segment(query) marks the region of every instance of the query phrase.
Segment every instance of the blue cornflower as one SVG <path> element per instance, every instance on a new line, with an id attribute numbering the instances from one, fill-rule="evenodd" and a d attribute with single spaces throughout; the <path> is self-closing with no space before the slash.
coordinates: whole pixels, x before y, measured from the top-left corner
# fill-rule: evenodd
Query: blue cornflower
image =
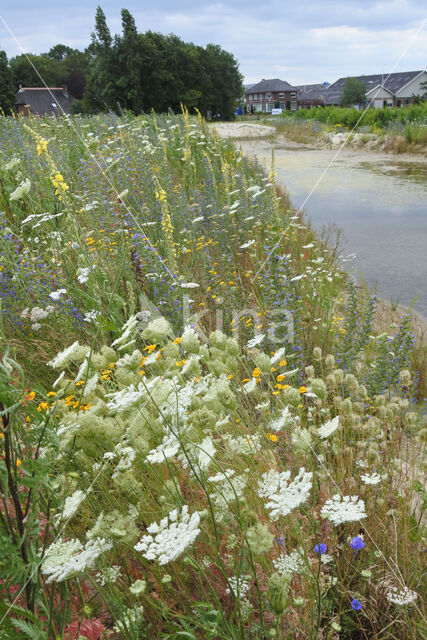
<path id="1" fill-rule="evenodd" d="M 362 609 L 362 605 L 360 601 L 356 598 L 354 598 L 351 603 L 351 606 L 353 610 L 358 611 Z"/>
<path id="2" fill-rule="evenodd" d="M 356 536 L 351 540 L 350 545 L 353 549 L 358 550 L 360 550 L 364 548 L 365 544 L 363 540 L 360 536 Z"/>
<path id="3" fill-rule="evenodd" d="M 321 544 L 316 544 L 314 547 L 314 551 L 317 553 L 323 554 L 326 553 L 327 549 L 327 545 L 320 543 Z"/>

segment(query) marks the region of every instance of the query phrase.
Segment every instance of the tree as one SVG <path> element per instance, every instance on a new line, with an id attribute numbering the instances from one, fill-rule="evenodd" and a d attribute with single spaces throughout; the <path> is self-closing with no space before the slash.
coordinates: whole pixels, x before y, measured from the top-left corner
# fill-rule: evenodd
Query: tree
<path id="1" fill-rule="evenodd" d="M 340 101 L 341 106 L 344 106 L 358 104 L 364 104 L 366 100 L 366 91 L 364 83 L 354 78 L 350 77 L 346 79 Z"/>
<path id="2" fill-rule="evenodd" d="M 137 114 L 141 112 L 142 108 L 141 65 L 139 42 L 136 25 L 133 17 L 127 9 L 122 9 L 121 13 L 122 21 L 122 38 L 117 40 L 118 50 L 118 59 L 120 70 L 120 75 L 117 80 L 120 91 L 120 103 L 126 108 Z"/>
<path id="3" fill-rule="evenodd" d="M 16 101 L 12 72 L 9 66 L 5 51 L 0 51 L 0 107 L 5 114 L 9 114 Z"/>

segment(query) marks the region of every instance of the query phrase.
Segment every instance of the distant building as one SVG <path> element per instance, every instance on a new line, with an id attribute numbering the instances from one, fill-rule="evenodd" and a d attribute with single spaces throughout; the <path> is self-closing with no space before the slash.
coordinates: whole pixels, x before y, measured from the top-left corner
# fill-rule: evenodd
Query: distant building
<path id="1" fill-rule="evenodd" d="M 410 105 L 414 102 L 414 96 L 422 96 L 424 92 L 420 85 L 427 80 L 427 71 L 419 71 L 402 72 L 387 74 L 380 74 L 355 76 L 356 79 L 364 83 L 366 91 L 366 102 L 377 108 L 386 106 L 390 107 Z M 344 77 L 330 85 L 325 93 L 325 106 L 335 105 L 339 105 L 345 82 L 348 79 Z"/>
<path id="2" fill-rule="evenodd" d="M 320 106 L 324 106 L 325 102 L 325 95 L 330 84 L 326 82 L 319 84 L 299 85 L 295 86 L 298 91 L 298 108 L 308 108 Z"/>
<path id="3" fill-rule="evenodd" d="M 297 88 L 292 86 L 288 83 L 279 79 L 264 79 L 246 90 L 246 101 L 245 105 L 248 113 L 255 112 L 266 112 L 270 113 L 274 109 L 276 105 L 280 108 L 295 111 L 297 108 Z"/>
<path id="4" fill-rule="evenodd" d="M 29 114 L 42 116 L 45 115 L 54 115 L 56 116 L 70 113 L 72 99 L 65 88 L 30 88 L 20 88 L 16 94 L 16 112 L 29 117 Z"/>

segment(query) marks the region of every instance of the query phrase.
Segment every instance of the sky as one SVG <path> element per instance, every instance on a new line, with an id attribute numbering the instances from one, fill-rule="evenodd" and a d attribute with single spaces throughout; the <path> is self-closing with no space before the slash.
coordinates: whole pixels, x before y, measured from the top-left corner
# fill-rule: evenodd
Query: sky
<path id="1" fill-rule="evenodd" d="M 220 3 L 215 0 L 163 0 L 156 2 L 125 0 L 121 3 L 111 0 L 76 0 L 70 5 L 54 0 L 21 0 L 17 2 L 0 0 L 0 48 L 5 50 L 9 58 L 23 52 L 40 53 L 59 43 L 83 50 L 90 43 L 97 3 L 104 9 L 111 34 L 121 33 L 120 11 L 123 6 L 130 11 L 140 32 L 148 30 L 179 35 L 181 39 L 203 46 L 209 43 L 217 44 L 234 55 L 246 83 L 255 83 L 264 78 L 279 78 L 293 84 L 332 82 L 340 77 L 425 69 L 426 64 L 427 42 L 427 0 L 396 0 L 388 1 L 354 0 L 229 0 Z"/>

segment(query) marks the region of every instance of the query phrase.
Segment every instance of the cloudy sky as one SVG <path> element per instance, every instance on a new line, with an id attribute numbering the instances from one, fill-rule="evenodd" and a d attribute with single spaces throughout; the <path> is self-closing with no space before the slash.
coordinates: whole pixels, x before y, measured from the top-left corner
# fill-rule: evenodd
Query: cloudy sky
<path id="1" fill-rule="evenodd" d="M 394 0 L 390 1 L 360 0 L 236 0 L 165 0 L 150 2 L 101 0 L 111 32 L 120 33 L 120 10 L 124 5 L 134 16 L 139 31 L 153 30 L 163 33 L 174 33 L 183 39 L 202 46 L 212 42 L 233 53 L 238 62 L 246 83 L 257 82 L 263 78 L 279 78 L 294 84 L 332 82 L 341 76 L 425 69 L 427 46 L 427 5 L 425 0 Z M 9 57 L 25 52 L 42 53 L 58 42 L 81 49 L 89 45 L 97 3 L 90 0 L 76 0 L 71 4 L 60 3 L 56 0 L 5 2 L 0 3 L 0 15 L 20 45 L 11 36 L 4 23 L 0 19 L 0 49 L 4 49 Z"/>

